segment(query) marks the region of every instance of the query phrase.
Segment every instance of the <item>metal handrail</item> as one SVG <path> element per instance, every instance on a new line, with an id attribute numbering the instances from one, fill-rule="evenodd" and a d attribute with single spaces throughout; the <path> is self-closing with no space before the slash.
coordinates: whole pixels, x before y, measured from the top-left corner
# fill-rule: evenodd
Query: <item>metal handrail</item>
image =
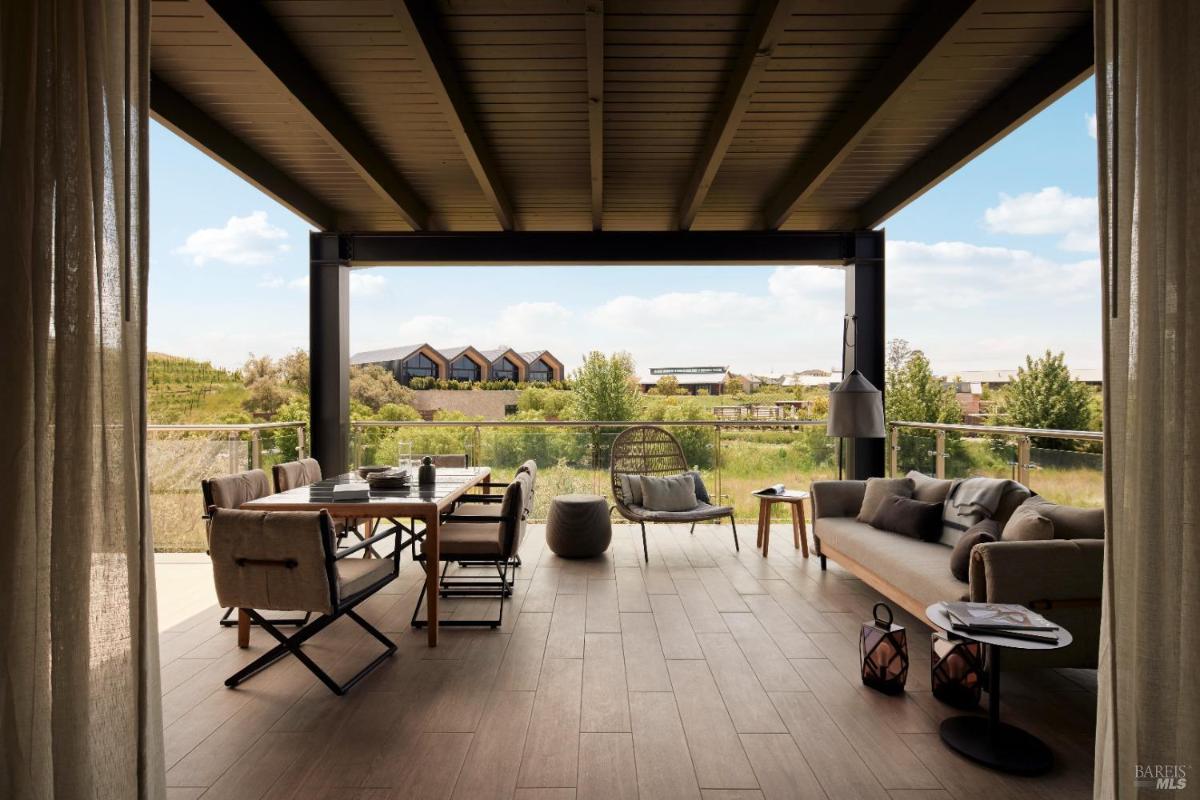
<path id="1" fill-rule="evenodd" d="M 1052 429 L 1042 429 L 1008 426 L 1000 426 L 900 421 L 891 421 L 887 424 L 892 427 L 913 428 L 954 432 L 974 433 L 984 435 L 1019 436 L 1030 436 L 1043 438 L 1070 439 L 1092 441 L 1104 441 L 1103 432 L 1093 431 L 1079 431 Z"/>
<path id="2" fill-rule="evenodd" d="M 825 426 L 826 420 L 795 420 L 791 419 L 769 420 L 703 420 L 644 421 L 640 420 L 490 420 L 468 421 L 461 420 L 445 421 L 405 420 L 401 421 L 375 420 L 363 420 L 351 421 L 351 427 L 460 427 L 464 428 L 485 427 L 576 427 L 580 428 L 613 427 L 635 425 L 650 425 L 666 427 L 758 428 L 790 428 L 800 426 Z"/>
<path id="3" fill-rule="evenodd" d="M 290 422 L 220 424 L 194 424 L 150 423 L 146 426 L 148 431 L 179 432 L 247 432 L 304 427 L 308 424 L 304 422 L 292 421 Z"/>

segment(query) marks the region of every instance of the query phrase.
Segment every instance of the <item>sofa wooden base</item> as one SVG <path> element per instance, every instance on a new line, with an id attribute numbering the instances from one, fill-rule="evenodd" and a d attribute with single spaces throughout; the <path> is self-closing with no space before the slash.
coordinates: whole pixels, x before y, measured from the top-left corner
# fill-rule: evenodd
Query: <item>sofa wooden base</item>
<path id="1" fill-rule="evenodd" d="M 871 587 L 902 607 L 908 612 L 931 627 L 935 627 L 925 615 L 926 602 L 920 601 L 901 591 L 876 572 L 823 542 L 818 542 L 817 550 L 823 560 L 828 557 Z"/>

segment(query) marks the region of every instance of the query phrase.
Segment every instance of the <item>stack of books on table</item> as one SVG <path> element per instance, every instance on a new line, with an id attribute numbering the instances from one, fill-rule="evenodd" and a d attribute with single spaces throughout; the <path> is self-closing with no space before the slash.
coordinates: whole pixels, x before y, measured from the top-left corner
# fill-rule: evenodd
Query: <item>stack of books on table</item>
<path id="1" fill-rule="evenodd" d="M 1060 627 L 1042 616 L 1021 605 L 1008 604 L 959 602 L 944 602 L 944 607 L 953 631 L 968 634 L 983 634 L 1052 644 L 1058 642 Z"/>

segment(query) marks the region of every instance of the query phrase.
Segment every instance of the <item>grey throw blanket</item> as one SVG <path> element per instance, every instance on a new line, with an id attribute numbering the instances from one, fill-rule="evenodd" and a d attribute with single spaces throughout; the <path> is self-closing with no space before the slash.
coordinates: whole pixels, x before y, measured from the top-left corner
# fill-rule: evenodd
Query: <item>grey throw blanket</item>
<path id="1" fill-rule="evenodd" d="M 961 516 L 974 516 L 981 515 L 989 518 L 994 516 L 1004 492 L 1009 489 L 1010 480 L 979 477 L 955 480 L 948 493 L 946 503 L 953 506 Z"/>

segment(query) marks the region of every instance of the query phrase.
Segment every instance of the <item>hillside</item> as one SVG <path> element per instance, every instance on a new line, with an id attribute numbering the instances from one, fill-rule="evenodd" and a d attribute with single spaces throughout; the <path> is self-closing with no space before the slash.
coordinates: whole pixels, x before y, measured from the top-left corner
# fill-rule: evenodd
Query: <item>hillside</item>
<path id="1" fill-rule="evenodd" d="M 214 367 L 210 362 L 159 353 L 149 353 L 147 363 L 148 421 L 155 423 L 217 422 L 243 416 L 242 404 L 247 393 L 237 372 Z"/>

